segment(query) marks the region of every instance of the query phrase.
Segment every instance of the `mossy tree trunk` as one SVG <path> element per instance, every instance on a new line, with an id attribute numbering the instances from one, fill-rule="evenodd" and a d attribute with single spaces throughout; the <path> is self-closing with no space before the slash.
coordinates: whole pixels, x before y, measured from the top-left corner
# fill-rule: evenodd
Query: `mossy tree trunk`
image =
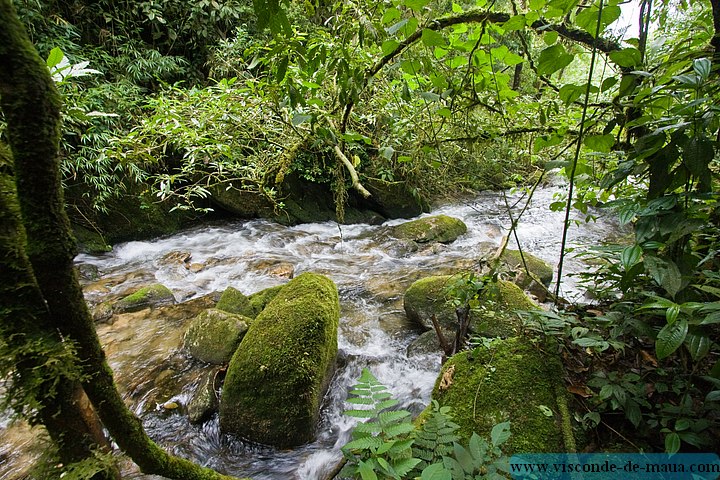
<path id="1" fill-rule="evenodd" d="M 0 0 L 0 64 L 5 69 L 0 78 L 0 104 L 7 123 L 7 135 L 14 159 L 14 171 L 22 218 L 26 233 L 27 254 L 54 328 L 64 337 L 74 341 L 84 376 L 82 384 L 103 423 L 119 446 L 146 473 L 182 480 L 217 480 L 229 478 L 184 459 L 170 456 L 148 437 L 139 420 L 125 405 L 114 384 L 113 375 L 103 352 L 73 266 L 76 248 L 64 207 L 60 176 L 58 151 L 60 116 L 60 99 L 45 64 L 37 54 L 15 12 L 11 0 Z"/>
<path id="2" fill-rule="evenodd" d="M 52 327 L 49 314 L 35 279 L 24 249 L 24 234 L 15 192 L 15 186 L 9 173 L 11 165 L 4 146 L 0 145 L 0 253 L 0 302 L 3 319 L 0 329 L 0 341 L 2 345 L 2 377 L 9 375 L 10 381 L 5 400 L 12 409 L 33 424 L 42 423 L 58 449 L 59 459 L 64 465 L 92 458 L 94 450 L 110 451 L 110 446 L 102 431 L 102 425 L 89 403 L 80 383 L 81 373 L 68 346 Z M 119 478 L 119 473 L 111 465 L 102 472 L 93 476 L 97 480 Z"/>

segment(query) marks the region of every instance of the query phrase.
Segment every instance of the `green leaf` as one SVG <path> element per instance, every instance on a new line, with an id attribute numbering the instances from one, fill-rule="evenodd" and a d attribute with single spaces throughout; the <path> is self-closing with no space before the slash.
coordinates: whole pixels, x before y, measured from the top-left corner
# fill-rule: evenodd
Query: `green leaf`
<path id="1" fill-rule="evenodd" d="M 426 467 L 422 472 L 420 478 L 422 480 L 452 480 L 453 478 L 450 471 L 446 470 L 444 465 L 441 463 L 436 463 Z"/>
<path id="2" fill-rule="evenodd" d="M 543 50 L 540 54 L 538 61 L 538 73 L 541 75 L 550 75 L 555 72 L 568 66 L 574 60 L 574 55 L 568 54 L 563 46 L 559 44 L 556 44 Z"/>
<path id="3" fill-rule="evenodd" d="M 585 91 L 585 87 L 572 84 L 565 84 L 560 88 L 559 93 L 559 97 L 567 107 L 568 106 L 582 96 Z"/>
<path id="4" fill-rule="evenodd" d="M 551 46 L 556 43 L 557 39 L 558 39 L 559 35 L 557 31 L 548 31 L 543 35 L 543 39 L 544 43 L 548 46 Z"/>
<path id="5" fill-rule="evenodd" d="M 398 41 L 391 39 L 384 42 L 383 41 L 381 48 L 383 55 L 388 55 L 394 51 L 400 44 Z"/>
<path id="6" fill-rule="evenodd" d="M 284 56 L 279 62 L 277 67 L 275 76 L 276 82 L 280 83 L 285 77 L 287 71 L 289 60 L 288 56 Z"/>
<path id="7" fill-rule="evenodd" d="M 373 469 L 372 462 L 364 462 L 361 460 L 358 465 L 358 469 L 361 476 L 362 480 L 378 480 L 377 476 Z"/>
<path id="8" fill-rule="evenodd" d="M 390 27 L 386 29 L 386 30 L 389 35 L 393 35 L 396 33 L 406 25 L 409 23 L 409 19 L 403 19 L 401 20 Z"/>
<path id="9" fill-rule="evenodd" d="M 405 458 L 393 463 L 393 468 L 396 474 L 401 477 L 405 477 L 411 470 L 421 462 L 421 460 L 417 458 Z"/>
<path id="10" fill-rule="evenodd" d="M 405 0 L 405 6 L 409 8 L 415 12 L 419 12 L 431 1 L 429 0 Z"/>
<path id="11" fill-rule="evenodd" d="M 677 453 L 680 450 L 681 442 L 679 435 L 674 432 L 665 437 L 665 452 L 671 454 Z"/>
<path id="12" fill-rule="evenodd" d="M 613 6 L 609 5 L 604 7 L 601 14 L 599 15 L 599 8 L 595 5 L 585 9 L 576 16 L 575 23 L 581 28 L 595 38 L 598 31 L 598 15 L 600 18 L 600 26 L 599 33 L 603 32 L 605 28 L 619 18 L 621 14 L 621 10 L 619 6 Z"/>
<path id="13" fill-rule="evenodd" d="M 444 36 L 436 31 L 432 30 L 426 28 L 422 30 L 421 39 L 424 44 L 429 47 L 447 47 L 447 42 Z"/>
<path id="14" fill-rule="evenodd" d="M 698 361 L 703 358 L 709 353 L 712 342 L 708 335 L 690 332 L 687 336 L 685 342 L 686 347 L 694 361 Z"/>
<path id="15" fill-rule="evenodd" d="M 609 77 L 605 79 L 604 79 L 601 85 L 601 92 L 605 92 L 617 84 L 618 80 L 617 77 Z"/>
<path id="16" fill-rule="evenodd" d="M 693 65 L 693 70 L 700 76 L 703 81 L 706 81 L 709 77 L 711 70 L 712 64 L 708 58 L 702 58 L 694 60 Z"/>
<path id="17" fill-rule="evenodd" d="M 64 57 L 64 53 L 62 51 L 59 47 L 54 47 L 50 52 L 46 62 L 47 68 L 51 69 L 56 66 L 61 62 Z"/>
<path id="18" fill-rule="evenodd" d="M 501 423 L 494 426 L 491 431 L 491 441 L 494 446 L 499 446 L 506 442 L 510 438 L 511 434 L 510 429 L 510 421 L 505 422 Z"/>
<path id="19" fill-rule="evenodd" d="M 592 150 L 598 152 L 606 153 L 610 153 L 615 142 L 615 137 L 609 133 L 605 135 L 592 135 L 588 136 L 583 140 L 583 144 Z"/>
<path id="20" fill-rule="evenodd" d="M 714 149 L 713 144 L 709 139 L 702 137 L 701 138 L 693 137 L 687 144 L 683 150 L 682 156 L 683 162 L 690 172 L 697 177 L 704 175 L 708 170 L 709 163 L 714 159 Z"/>
<path id="21" fill-rule="evenodd" d="M 370 436 L 360 438 L 356 439 L 349 442 L 343 446 L 343 450 L 348 451 L 357 449 L 361 450 L 374 449 L 380 448 L 384 442 L 380 437 Z"/>
<path id="22" fill-rule="evenodd" d="M 656 341 L 656 355 L 659 360 L 666 358 L 678 349 L 684 341 L 688 332 L 688 324 L 686 318 L 681 318 L 673 323 L 664 326 L 658 334 Z"/>
<path id="23" fill-rule="evenodd" d="M 298 126 L 307 121 L 311 119 L 312 119 L 312 115 L 295 113 L 293 116 L 291 122 L 293 126 Z"/>
<path id="24" fill-rule="evenodd" d="M 420 97 L 429 102 L 435 102 L 441 99 L 441 96 L 433 92 L 419 92 Z"/>
<path id="25" fill-rule="evenodd" d="M 621 254 L 621 262 L 625 270 L 629 270 L 633 266 L 639 261 L 642 254 L 642 249 L 639 245 L 635 244 L 624 249 Z"/>
<path id="26" fill-rule="evenodd" d="M 390 24 L 392 22 L 401 18 L 401 14 L 399 10 L 394 7 L 389 7 L 384 13 L 380 22 L 384 25 Z"/>
<path id="27" fill-rule="evenodd" d="M 648 273 L 655 281 L 659 285 L 670 295 L 674 298 L 682 286 L 682 275 L 677 265 L 670 260 L 662 259 L 653 255 L 647 255 L 644 260 L 644 264 Z"/>
<path id="28" fill-rule="evenodd" d="M 520 14 L 512 17 L 506 22 L 501 27 L 507 32 L 509 31 L 522 30 L 526 27 L 526 20 L 525 15 Z"/>
<path id="29" fill-rule="evenodd" d="M 639 65 L 641 60 L 641 56 L 640 51 L 634 48 L 626 48 L 621 50 L 612 52 L 608 55 L 611 60 L 619 66 L 628 68 L 633 67 Z"/>

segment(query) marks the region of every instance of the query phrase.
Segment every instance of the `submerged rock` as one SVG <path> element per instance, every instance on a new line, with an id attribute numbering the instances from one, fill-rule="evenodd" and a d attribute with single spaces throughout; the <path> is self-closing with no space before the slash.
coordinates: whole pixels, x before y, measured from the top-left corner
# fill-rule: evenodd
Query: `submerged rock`
<path id="1" fill-rule="evenodd" d="M 174 295 L 168 288 L 161 284 L 153 284 L 141 288 L 135 292 L 120 299 L 114 305 L 114 312 L 121 313 L 133 312 L 148 308 L 174 304 L 176 303 Z"/>
<path id="2" fill-rule="evenodd" d="M 226 433 L 234 433 L 255 442 L 283 447 L 299 445 L 313 440 L 318 418 L 320 403 L 331 378 L 337 352 L 337 334 L 339 318 L 339 304 L 337 286 L 325 276 L 305 272 L 284 286 L 254 321 L 231 360 L 224 385 L 220 407 L 220 427 Z"/>
<path id="3" fill-rule="evenodd" d="M 467 226 L 460 220 L 456 218 L 443 215 L 438 215 L 418 219 L 395 226 L 391 231 L 391 235 L 395 238 L 402 241 L 412 241 L 420 244 L 433 242 L 446 243 L 451 243 L 461 235 L 467 232 Z"/>
<path id="4" fill-rule="evenodd" d="M 203 377 L 197 389 L 194 393 L 187 406 L 188 419 L 192 423 L 200 423 L 210 418 L 218 409 L 219 403 L 214 384 L 214 381 L 219 370 L 215 369 L 206 373 Z"/>
<path id="5" fill-rule="evenodd" d="M 468 441 L 473 432 L 489 438 L 493 425 L 509 420 L 511 424 L 511 437 L 503 447 L 505 454 L 525 452 L 541 453 L 566 451 L 574 446 L 563 381 L 564 377 L 562 363 L 550 344 L 544 350 L 542 343 L 534 343 L 525 338 L 513 338 L 493 340 L 489 347 L 478 347 L 471 351 L 464 351 L 448 359 L 437 380 L 431 397 L 442 406 L 450 406 L 453 419 L 460 427 L 458 433 L 464 441 Z"/>
<path id="6" fill-rule="evenodd" d="M 247 331 L 252 320 L 246 317 L 216 309 L 207 309 L 192 320 L 185 334 L 183 341 L 183 347 L 195 358 L 206 363 L 217 364 L 223 364 L 229 362 L 238 345 Z"/>

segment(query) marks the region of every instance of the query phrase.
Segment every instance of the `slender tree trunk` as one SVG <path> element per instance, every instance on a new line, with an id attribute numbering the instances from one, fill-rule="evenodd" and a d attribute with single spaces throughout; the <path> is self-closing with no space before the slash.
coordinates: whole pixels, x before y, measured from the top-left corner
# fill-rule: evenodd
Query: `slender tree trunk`
<path id="1" fill-rule="evenodd" d="M 64 207 L 60 175 L 58 149 L 60 113 L 60 99 L 47 69 L 30 42 L 9 0 L 0 0 L 0 64 L 6 69 L 0 77 L 0 102 L 7 124 L 7 134 L 14 158 L 16 183 L 23 221 L 27 235 L 27 253 L 54 326 L 64 337 L 74 341 L 84 374 L 83 387 L 103 422 L 116 442 L 144 472 L 181 480 L 218 480 L 230 478 L 181 458 L 170 456 L 148 437 L 139 420 L 125 405 L 114 384 L 113 375 L 103 352 L 73 266 L 76 248 Z"/>
<path id="2" fill-rule="evenodd" d="M 3 377 L 9 373 L 12 380 L 6 393 L 10 406 L 32 424 L 42 423 L 58 449 L 59 460 L 65 465 L 92 458 L 94 450 L 110 451 L 110 446 L 102 431 L 102 425 L 92 409 L 79 381 L 81 372 L 72 353 L 59 335 L 52 329 L 48 311 L 34 277 L 24 249 L 25 238 L 16 197 L 15 184 L 8 172 L 12 167 L 4 146 L 0 145 L 0 262 L 0 300 L 3 315 L 0 333 L 4 350 L 2 354 L 12 372 L 3 371 Z M 117 470 L 109 466 L 105 471 L 94 476 L 96 480 L 120 478 Z M 67 354 L 58 358 L 59 351 Z"/>

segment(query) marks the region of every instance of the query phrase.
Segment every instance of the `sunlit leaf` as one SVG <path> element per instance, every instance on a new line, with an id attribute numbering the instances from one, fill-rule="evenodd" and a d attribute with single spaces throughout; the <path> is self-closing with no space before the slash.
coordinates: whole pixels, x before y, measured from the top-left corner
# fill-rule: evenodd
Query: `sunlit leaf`
<path id="1" fill-rule="evenodd" d="M 574 55 L 567 53 L 564 47 L 560 44 L 556 44 L 543 50 L 540 54 L 537 65 L 539 75 L 550 75 L 555 72 L 566 67 L 573 61 Z"/>

